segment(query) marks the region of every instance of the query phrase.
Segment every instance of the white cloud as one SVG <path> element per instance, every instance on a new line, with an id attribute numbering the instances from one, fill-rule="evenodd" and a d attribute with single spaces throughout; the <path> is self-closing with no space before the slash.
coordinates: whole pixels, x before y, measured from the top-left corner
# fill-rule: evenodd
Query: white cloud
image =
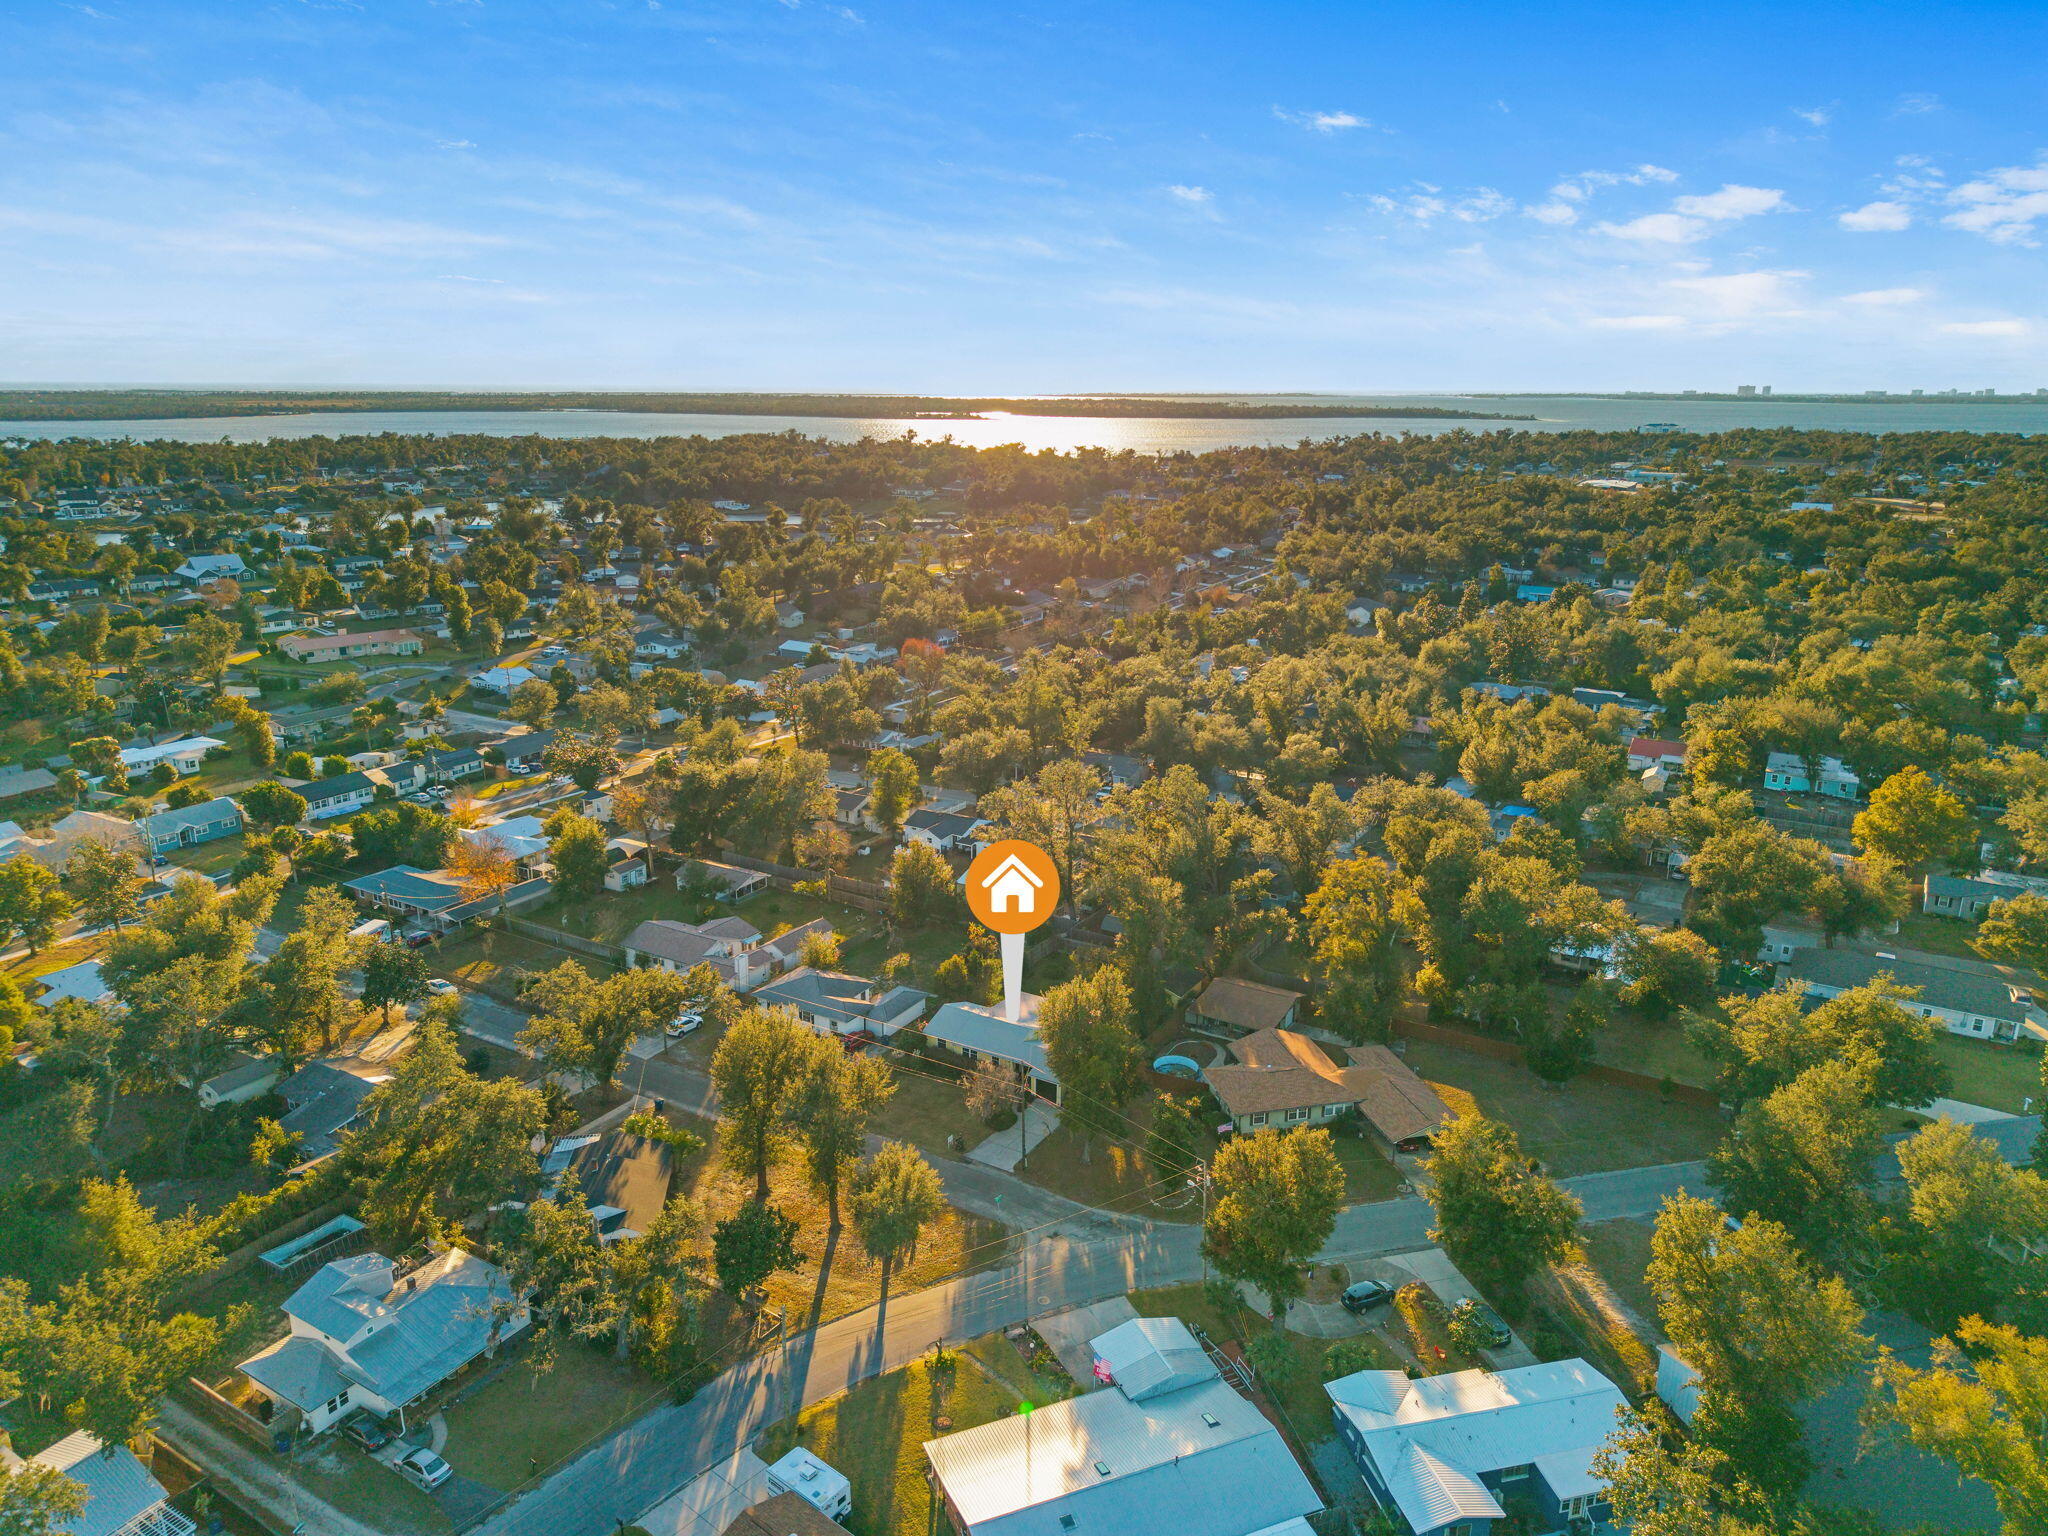
<path id="1" fill-rule="evenodd" d="M 2032 328 L 2026 320 L 2008 318 L 1978 321 L 1949 323 L 1940 327 L 1942 333 L 1963 336 L 1992 337 L 2018 337 L 2028 335 Z"/>
<path id="2" fill-rule="evenodd" d="M 1552 197 L 1571 201 L 1581 201 L 1600 188 L 1620 185 L 1639 186 L 1677 181 L 1677 172 L 1652 164 L 1645 163 L 1627 172 L 1588 171 L 1562 179 L 1552 190 Z"/>
<path id="3" fill-rule="evenodd" d="M 1530 205 L 1523 210 L 1526 215 L 1543 223 L 1558 226 L 1568 226 L 1576 223 L 1579 214 L 1569 201 L 1553 200 L 1546 203 Z"/>
<path id="4" fill-rule="evenodd" d="M 1212 203 L 1214 194 L 1208 189 L 1198 185 L 1173 184 L 1164 188 L 1168 195 L 1184 203 L 1194 206 L 1204 206 Z"/>
<path id="5" fill-rule="evenodd" d="M 1444 216 L 1466 224 L 1487 222 L 1513 211 L 1516 206 L 1514 200 L 1490 187 L 1479 187 L 1460 195 L 1447 194 L 1440 188 L 1427 183 L 1416 183 L 1419 190 L 1404 197 L 1376 194 L 1367 199 L 1376 212 L 1426 225 Z"/>
<path id="6" fill-rule="evenodd" d="M 1731 222 L 1767 212 L 1790 210 L 1782 191 L 1726 183 L 1715 193 L 1681 196 L 1673 202 L 1673 211 L 1645 215 L 1623 222 L 1602 222 L 1595 231 L 1620 239 L 1662 244 L 1687 244 L 1704 238 L 1717 223 Z"/>
<path id="7" fill-rule="evenodd" d="M 1775 211 L 1786 211 L 1789 207 L 1782 191 L 1725 183 L 1718 191 L 1711 194 L 1684 196 L 1675 200 L 1673 207 L 1680 214 L 1714 221 L 1735 220 Z"/>
<path id="8" fill-rule="evenodd" d="M 1721 317 L 1745 317 L 1767 312 L 1783 312 L 1795 306 L 1791 285 L 1808 275 L 1801 271 L 1760 271 L 1674 279 L 1667 285 L 1672 289 L 1695 297 L 1708 312 Z"/>
<path id="9" fill-rule="evenodd" d="M 1709 226 L 1705 221 L 1672 213 L 1648 214 L 1622 223 L 1604 222 L 1594 227 L 1596 231 L 1616 238 L 1657 243 L 1684 244 L 1697 240 L 1707 233 Z"/>
<path id="10" fill-rule="evenodd" d="M 1334 110 L 1290 112 L 1276 106 L 1273 110 L 1277 118 L 1313 131 L 1327 134 L 1339 131 L 1373 126 L 1369 120 L 1347 110 Z"/>
<path id="11" fill-rule="evenodd" d="M 1843 229 L 1860 232 L 1896 231 L 1908 228 L 1913 220 L 1910 209 L 1902 202 L 1881 200 L 1868 203 L 1858 208 L 1846 211 L 1839 215 L 1838 222 Z"/>
<path id="12" fill-rule="evenodd" d="M 1831 120 L 1831 111 L 1823 106 L 1813 108 L 1790 108 L 1793 115 L 1816 127 L 1826 126 Z"/>
<path id="13" fill-rule="evenodd" d="M 1950 226 L 1981 235 L 1997 243 L 2033 246 L 2036 223 L 2048 215 L 2048 152 L 2033 167 L 2003 167 L 1953 188 L 1947 199 L 1956 209 L 1943 219 Z"/>
<path id="14" fill-rule="evenodd" d="M 1926 290 L 1910 287 L 1889 288 L 1869 290 L 1843 295 L 1843 302 L 1868 306 L 1893 306 L 1915 303 L 1923 300 L 1929 296 Z"/>
<path id="15" fill-rule="evenodd" d="M 1682 328 L 1687 324 L 1685 317 L 1672 314 L 1639 314 L 1635 315 L 1608 317 L 1597 317 L 1589 323 L 1598 328 L 1631 330 L 1670 330 Z"/>
<path id="16" fill-rule="evenodd" d="M 1944 105 L 1938 95 L 1928 92 L 1910 92 L 1901 95 L 1895 103 L 1892 116 L 1924 115 L 1940 111 Z"/>

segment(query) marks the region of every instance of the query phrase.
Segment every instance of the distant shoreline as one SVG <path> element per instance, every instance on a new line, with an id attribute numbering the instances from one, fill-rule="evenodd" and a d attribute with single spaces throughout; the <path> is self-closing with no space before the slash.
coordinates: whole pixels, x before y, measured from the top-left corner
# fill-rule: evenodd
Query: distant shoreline
<path id="1" fill-rule="evenodd" d="M 1771 394 L 1611 392 L 1593 391 L 1508 392 L 1460 391 L 1460 397 L 1487 400 L 1550 399 L 1590 399 L 1635 402 L 1768 404 L 1779 403 L 1883 405 L 2048 405 L 2048 395 L 1924 395 L 1844 393 L 1840 394 L 1776 392 Z"/>
<path id="2" fill-rule="evenodd" d="M 0 390 L 0 421 L 110 421 L 418 411 L 581 411 L 954 421 L 984 419 L 990 414 L 1082 418 L 1110 417 L 1209 420 L 1418 418 L 1487 421 L 1527 421 L 1537 417 L 1439 407 L 1268 404 L 1254 401 L 1121 396 L 1031 398 L 637 392 L 275 391 L 114 389 L 106 390 Z"/>

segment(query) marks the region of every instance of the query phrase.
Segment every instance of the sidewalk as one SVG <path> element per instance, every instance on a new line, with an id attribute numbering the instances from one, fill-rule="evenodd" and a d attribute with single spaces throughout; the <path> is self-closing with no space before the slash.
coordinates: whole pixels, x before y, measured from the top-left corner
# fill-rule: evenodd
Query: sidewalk
<path id="1" fill-rule="evenodd" d="M 1057 1108 L 1035 1101 L 1022 1108 L 1018 1125 L 990 1136 L 966 1153 L 973 1161 L 1004 1172 L 1011 1172 L 1058 1127 L 1060 1120 Z"/>

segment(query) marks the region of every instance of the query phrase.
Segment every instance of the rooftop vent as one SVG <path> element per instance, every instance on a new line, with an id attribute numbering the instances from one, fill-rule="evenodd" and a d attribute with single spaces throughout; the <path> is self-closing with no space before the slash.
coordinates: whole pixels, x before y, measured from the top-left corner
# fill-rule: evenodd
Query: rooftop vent
<path id="1" fill-rule="evenodd" d="M 1107 1463 L 1099 1460 L 1094 1463 L 1094 1468 L 1100 1477 L 1107 1477 L 1111 1475 L 1111 1469 Z"/>
<path id="2" fill-rule="evenodd" d="M 1221 1428 L 1221 1421 L 1213 1413 L 1204 1411 L 1201 1416 L 1204 1423 L 1211 1428 Z"/>

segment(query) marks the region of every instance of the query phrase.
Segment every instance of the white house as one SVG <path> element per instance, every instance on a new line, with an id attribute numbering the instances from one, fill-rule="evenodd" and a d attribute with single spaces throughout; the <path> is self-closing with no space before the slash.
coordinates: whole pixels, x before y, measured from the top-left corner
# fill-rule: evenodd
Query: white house
<path id="1" fill-rule="evenodd" d="M 202 554 L 188 557 L 174 572 L 178 576 L 192 582 L 222 578 L 240 579 L 248 573 L 248 567 L 240 554 Z"/>
<path id="2" fill-rule="evenodd" d="M 533 679 L 537 674 L 523 666 L 495 667 L 481 671 L 472 677 L 470 685 L 479 689 L 508 695 L 522 683 Z"/>
<path id="3" fill-rule="evenodd" d="M 360 1407 L 402 1419 L 405 1409 L 477 1358 L 491 1352 L 529 1326 L 529 1312 L 498 1267 L 459 1248 L 450 1248 L 412 1271 L 400 1272 L 390 1259 L 373 1251 L 332 1261 L 319 1270 L 282 1304 L 291 1329 L 288 1337 L 241 1364 L 238 1369 L 270 1403 L 294 1413 L 307 1434 L 320 1434 Z"/>
<path id="4" fill-rule="evenodd" d="M 76 1517 L 54 1517 L 49 1528 L 55 1536 L 194 1536 L 198 1528 L 190 1518 L 169 1504 L 167 1491 L 126 1445 L 109 1446 L 88 1431 L 75 1432 L 29 1458 L 28 1462 L 58 1471 L 82 1487 L 86 1501 Z M 10 1475 L 25 1463 L 10 1451 L 0 1446 L 0 1468 Z"/>
<path id="5" fill-rule="evenodd" d="M 201 736 L 184 738 L 148 746 L 122 749 L 118 755 L 124 771 L 129 776 L 148 772 L 161 762 L 169 762 L 182 776 L 197 773 L 208 752 L 221 748 L 226 744 L 215 738 Z"/>
<path id="6" fill-rule="evenodd" d="M 912 811 L 906 819 L 901 835 L 904 842 L 921 842 L 941 853 L 963 848 L 971 842 L 975 833 L 988 824 L 979 817 L 927 808 Z"/>
<path id="7" fill-rule="evenodd" d="M 827 919 L 817 919 L 766 941 L 748 920 L 730 915 L 698 925 L 669 920 L 646 920 L 635 927 L 623 943 L 629 967 L 655 967 L 682 974 L 702 963 L 710 966 L 734 991 L 749 992 L 799 960 L 804 940 L 813 934 L 828 935 L 833 931 Z"/>
<path id="8" fill-rule="evenodd" d="M 317 821 L 345 815 L 369 805 L 375 797 L 377 785 L 366 773 L 351 772 L 320 780 L 300 783 L 291 786 L 308 802 L 307 819 Z"/>
<path id="9" fill-rule="evenodd" d="M 1615 1385 L 1583 1360 L 1571 1359 L 1500 1371 L 1468 1370 L 1412 1380 L 1401 1370 L 1366 1370 L 1326 1383 L 1338 1430 L 1376 1503 L 1419 1536 L 1482 1536 L 1506 1515 L 1504 1500 L 1519 1499 L 1534 1505 L 1539 1521 L 1534 1530 L 1612 1531 L 1606 1483 L 1592 1464 L 1629 1402 Z"/>
<path id="10" fill-rule="evenodd" d="M 1036 909 L 1039 893 L 1043 887 L 1044 881 L 1015 855 L 1010 855 L 979 882 L 987 895 L 990 911 L 996 913 L 1029 914 Z"/>
<path id="11" fill-rule="evenodd" d="M 1809 995 L 1823 1001 L 1886 976 L 1918 994 L 1901 1000 L 1901 1006 L 1931 1020 L 1953 1034 L 2004 1041 L 2026 1037 L 2037 1041 L 2048 1040 L 2048 1015 L 2036 1002 L 2031 990 L 1998 977 L 1903 960 L 1887 953 L 1863 954 L 1837 948 L 1816 947 L 1797 950 L 1781 968 L 1782 981 L 1803 983 Z"/>
<path id="12" fill-rule="evenodd" d="M 1812 780 L 1807 761 L 1796 754 L 1774 751 L 1769 753 L 1763 779 L 1764 788 L 1793 793 L 1813 793 L 1829 797 L 1853 801 L 1862 798 L 1862 784 L 1859 776 L 1836 757 L 1824 756 L 1820 761 L 1818 784 Z"/>

